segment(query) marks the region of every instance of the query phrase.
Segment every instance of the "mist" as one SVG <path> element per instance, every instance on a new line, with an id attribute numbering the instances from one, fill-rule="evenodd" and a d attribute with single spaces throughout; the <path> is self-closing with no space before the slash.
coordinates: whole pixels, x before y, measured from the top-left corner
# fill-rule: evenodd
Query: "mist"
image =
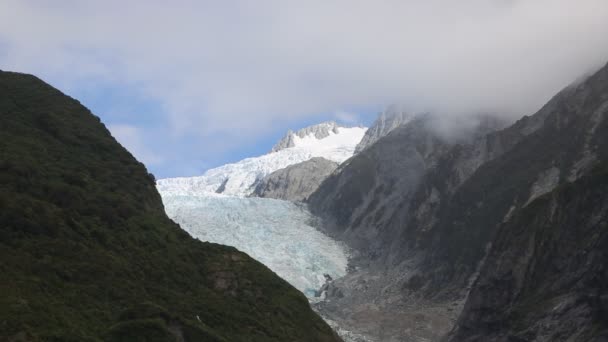
<path id="1" fill-rule="evenodd" d="M 275 1 L 173 1 L 170 8 L 162 1 L 55 1 L 51 2 L 6 0 L 0 3 L 0 68 L 37 74 L 55 80 L 66 90 L 78 88 L 82 79 L 136 89 L 142 97 L 158 102 L 162 112 L 159 125 L 174 137 L 189 136 L 202 146 L 213 136 L 222 135 L 232 148 L 267 133 L 273 126 L 286 125 L 322 114 L 356 123 L 358 109 L 374 110 L 398 102 L 413 112 L 432 112 L 455 116 L 490 111 L 510 119 L 533 113 L 562 87 L 608 62 L 608 3 L 604 0 L 529 0 L 461 1 L 437 0 L 415 1 L 313 1 L 301 2 Z M 142 127 L 137 145 L 153 144 L 153 132 Z M 123 132 L 128 132 L 124 122 L 111 122 Z"/>

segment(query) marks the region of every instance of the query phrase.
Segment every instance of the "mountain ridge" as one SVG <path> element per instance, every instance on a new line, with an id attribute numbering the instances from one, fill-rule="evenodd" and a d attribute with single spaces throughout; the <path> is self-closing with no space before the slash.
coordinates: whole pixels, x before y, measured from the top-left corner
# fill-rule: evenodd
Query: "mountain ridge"
<path id="1" fill-rule="evenodd" d="M 324 304 L 321 311 L 345 327 L 362 328 L 369 336 L 381 336 L 388 341 L 406 337 L 436 340 L 449 331 L 465 305 L 475 309 L 462 329 L 477 328 L 484 334 L 483 325 L 474 325 L 474 318 L 483 316 L 486 305 L 501 314 L 502 307 L 492 305 L 492 296 L 479 295 L 476 304 L 467 301 L 469 289 L 476 286 L 475 279 L 491 279 L 491 268 L 482 268 L 500 226 L 557 188 L 587 175 L 595 164 L 608 161 L 608 65 L 586 79 L 564 88 L 534 115 L 524 117 L 505 129 L 493 124 L 481 129 L 487 132 L 465 142 L 438 142 L 433 134 L 425 135 L 420 122 L 415 120 L 391 132 L 341 166 L 338 171 L 328 178 L 308 200 L 312 211 L 327 218 L 329 232 L 360 251 L 358 271 L 334 282 L 334 286 L 341 290 L 346 298 L 332 298 L 332 302 Z M 511 335 L 516 340 L 535 340 L 515 330 L 506 329 L 497 341 L 508 341 Z M 453 342 L 464 336 L 470 340 L 487 341 L 473 330 L 463 335 L 455 335 Z M 578 323 L 582 330 L 599 323 L 593 317 L 581 320 L 579 316 Z M 524 318 L 520 323 L 533 330 L 536 322 Z M 367 317 L 345 314 L 349 311 L 365 312 Z M 486 287 L 500 289 L 497 283 L 485 282 Z M 373 301 L 380 309 L 371 310 L 367 304 Z M 594 259 L 595 264 L 585 269 L 593 270 L 599 259 Z M 417 312 L 419 316 L 413 317 L 408 312 Z M 394 317 L 400 317 L 400 323 L 393 321 Z M 403 167 L 409 163 L 417 167 Z"/>
<path id="2" fill-rule="evenodd" d="M 315 157 L 321 157 L 334 162 L 341 163 L 353 155 L 356 146 L 364 135 L 366 128 L 360 127 L 341 127 L 334 123 L 324 123 L 307 127 L 298 131 L 301 136 L 292 133 L 288 134 L 290 138 L 288 145 L 294 144 L 290 147 L 283 147 L 279 150 L 256 157 L 247 158 L 235 163 L 228 164 L 206 171 L 202 176 L 170 178 L 158 180 L 157 184 L 159 191 L 165 193 L 183 193 L 194 194 L 219 193 L 227 195 L 244 197 L 250 195 L 261 180 L 273 172 Z"/>
<path id="3" fill-rule="evenodd" d="M 283 341 L 287 339 L 306 341 L 340 341 L 329 327 L 313 312 L 304 296 L 261 264 L 233 248 L 195 240 L 167 217 L 152 174 L 115 140 L 100 120 L 78 102 L 31 75 L 0 71 L 0 185 L 0 252 L 2 276 L 0 283 L 0 339 L 22 341 L 137 341 Z"/>
<path id="4" fill-rule="evenodd" d="M 270 152 L 277 152 L 283 149 L 297 146 L 296 145 L 294 138 L 297 137 L 301 139 L 310 135 L 314 136 L 316 139 L 320 140 L 329 136 L 330 132 L 338 135 L 340 128 L 349 128 L 344 126 L 339 125 L 334 121 L 327 121 L 321 123 L 305 127 L 294 131 L 290 129 L 283 138 L 282 138 L 272 147 Z"/>
<path id="5" fill-rule="evenodd" d="M 608 199 L 605 195 L 608 184 L 608 164 L 604 163 L 575 181 L 560 186 L 533 201 L 501 226 L 469 296 L 463 312 L 449 336 L 449 341 L 499 341 L 510 340 L 559 341 L 563 340 L 586 341 L 602 341 L 608 337 L 608 327 L 605 323 L 608 305 L 607 272 L 603 269 L 608 261 L 608 233 L 605 221 L 608 216 Z"/>

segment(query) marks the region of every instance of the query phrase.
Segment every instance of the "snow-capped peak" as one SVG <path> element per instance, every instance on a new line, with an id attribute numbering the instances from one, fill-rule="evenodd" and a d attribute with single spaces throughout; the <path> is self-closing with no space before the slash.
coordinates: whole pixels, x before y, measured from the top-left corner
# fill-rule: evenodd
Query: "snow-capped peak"
<path id="1" fill-rule="evenodd" d="M 320 157 L 340 163 L 354 155 L 356 145 L 361 141 L 367 129 L 363 127 L 342 127 L 333 122 L 326 122 L 289 133 L 275 146 L 270 153 L 257 157 L 244 159 L 238 162 L 224 165 L 207 171 L 201 176 L 195 177 L 163 179 L 157 182 L 158 191 L 165 194 L 204 195 L 210 193 L 218 193 L 234 196 L 246 196 L 250 194 L 259 180 L 273 172 L 291 165 L 306 161 L 314 157 Z"/>
<path id="2" fill-rule="evenodd" d="M 306 127 L 295 132 L 289 130 L 285 136 L 271 149 L 271 152 L 277 152 L 283 149 L 292 147 L 296 147 L 296 140 L 297 142 L 299 137 L 301 139 L 308 138 L 313 138 L 317 140 L 320 140 L 330 136 L 330 133 L 338 134 L 341 128 L 345 128 L 332 121 L 325 122 L 312 126 Z"/>

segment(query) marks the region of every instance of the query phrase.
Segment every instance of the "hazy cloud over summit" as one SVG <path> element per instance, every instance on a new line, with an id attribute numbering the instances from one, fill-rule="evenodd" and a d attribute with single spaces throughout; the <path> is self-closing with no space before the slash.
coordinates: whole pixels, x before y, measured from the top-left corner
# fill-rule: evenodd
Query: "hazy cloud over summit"
<path id="1" fill-rule="evenodd" d="M 83 79 L 135 89 L 140 96 L 159 103 L 162 114 L 155 119 L 174 136 L 190 135 L 201 141 L 215 134 L 235 139 L 253 139 L 273 125 L 290 123 L 321 113 L 335 113 L 336 119 L 359 108 L 378 108 L 384 104 L 400 101 L 415 110 L 430 110 L 452 113 L 482 110 L 492 110 L 514 115 L 530 114 L 558 90 L 576 78 L 608 61 L 608 0 L 510 0 L 328 1 L 43 1 L 5 0 L 0 3 L 0 68 L 35 73 L 61 83 L 64 89 L 75 89 Z M 146 128 L 138 139 L 146 144 Z"/>

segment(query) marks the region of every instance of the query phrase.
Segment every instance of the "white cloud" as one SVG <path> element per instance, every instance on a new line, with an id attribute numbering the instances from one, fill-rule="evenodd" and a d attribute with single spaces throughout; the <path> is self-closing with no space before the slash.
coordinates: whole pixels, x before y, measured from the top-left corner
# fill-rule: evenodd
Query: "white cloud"
<path id="1" fill-rule="evenodd" d="M 353 125 L 359 123 L 360 121 L 359 115 L 356 113 L 344 111 L 338 111 L 334 113 L 334 117 L 340 122 L 346 124 Z"/>
<path id="2" fill-rule="evenodd" d="M 370 1 L 336 0 L 314 0 L 302 2 L 280 0 L 240 1 L 61 1 L 5 0 L 0 3 L 0 62 L 3 68 L 35 73 L 76 86 L 79 78 L 86 77 L 137 87 L 146 95 L 161 103 L 166 114 L 167 131 L 175 136 L 195 135 L 202 139 L 221 133 L 231 144 L 265 134 L 276 122 L 289 123 L 340 108 L 374 107 L 399 101 L 414 110 L 432 110 L 451 114 L 482 110 L 492 110 L 515 116 L 532 113 L 554 93 L 582 74 L 600 66 L 608 60 L 608 0 L 378 0 Z"/>
<path id="3" fill-rule="evenodd" d="M 137 159 L 147 165 L 156 165 L 163 162 L 163 158 L 157 153 L 147 148 L 142 136 L 141 130 L 134 126 L 125 124 L 111 124 L 106 126 L 110 131 L 116 140 L 132 153 Z"/>

